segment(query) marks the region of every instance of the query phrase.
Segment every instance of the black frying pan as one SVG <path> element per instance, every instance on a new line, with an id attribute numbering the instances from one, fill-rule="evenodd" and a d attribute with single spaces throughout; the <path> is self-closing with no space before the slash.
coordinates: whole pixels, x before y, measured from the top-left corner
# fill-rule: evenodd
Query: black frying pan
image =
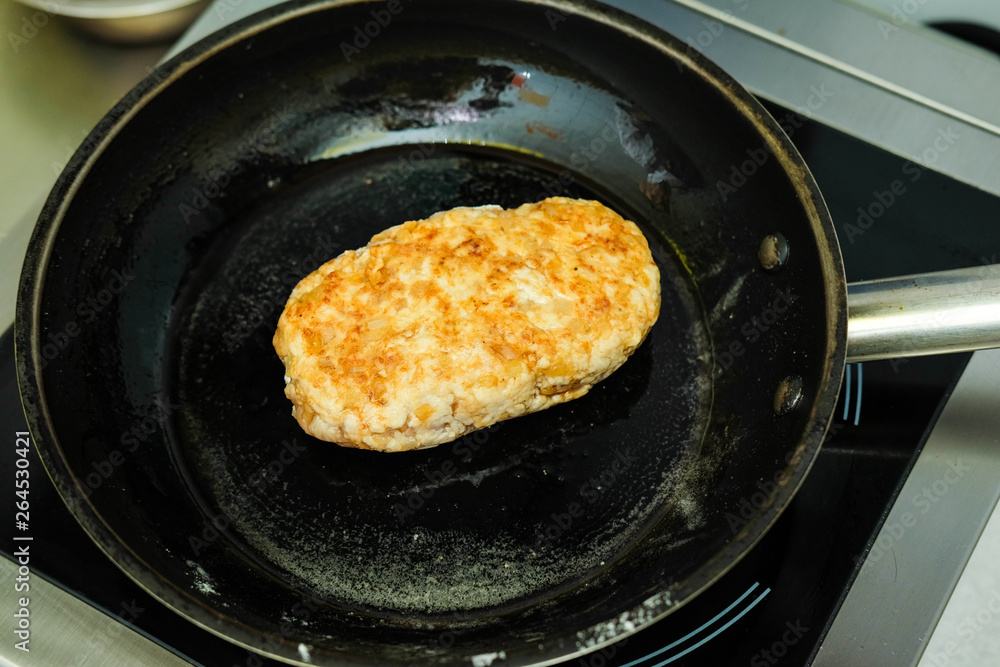
<path id="1" fill-rule="evenodd" d="M 45 466 L 73 514 L 118 567 L 178 613 L 227 639 L 281 660 L 314 664 L 528 664 L 567 658 L 621 638 L 679 608 L 729 569 L 764 533 L 800 485 L 822 440 L 836 399 L 845 357 L 846 293 L 834 230 L 806 168 L 776 124 L 743 89 L 680 42 L 640 22 L 590 2 L 293 2 L 242 22 L 178 55 L 130 93 L 85 141 L 55 186 L 32 239 L 19 294 L 16 346 L 25 410 Z M 297 279 L 385 227 L 459 205 L 514 205 L 556 194 L 600 199 L 641 225 L 663 273 L 663 312 L 648 339 L 622 368 L 581 400 L 495 426 L 436 449 L 391 455 L 344 449 L 306 437 L 293 420 L 271 339 L 282 305 Z M 747 178 L 727 189 L 735 168 Z"/>

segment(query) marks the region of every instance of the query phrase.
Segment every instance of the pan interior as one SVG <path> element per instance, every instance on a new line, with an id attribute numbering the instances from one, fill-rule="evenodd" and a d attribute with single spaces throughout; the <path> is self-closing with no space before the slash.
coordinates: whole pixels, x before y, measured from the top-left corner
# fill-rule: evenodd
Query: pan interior
<path id="1" fill-rule="evenodd" d="M 309 437 L 296 425 L 283 392 L 283 368 L 270 345 L 279 313 L 295 282 L 330 257 L 360 246 L 386 226 L 457 206 L 493 203 L 510 206 L 536 199 L 540 185 L 558 174 L 554 166 L 510 150 L 426 145 L 377 150 L 315 168 L 236 220 L 205 256 L 179 303 L 174 353 L 164 363 L 177 372 L 170 400 L 177 405 L 171 442 L 211 516 L 224 517 L 228 534 L 252 560 L 280 580 L 340 606 L 412 624 L 415 615 L 495 615 L 499 609 L 534 606 L 608 566 L 644 533 L 672 497 L 685 469 L 678 465 L 697 445 L 709 394 L 697 306 L 690 284 L 663 238 L 647 226 L 645 231 L 660 264 L 663 286 L 662 316 L 643 345 L 623 367 L 581 399 L 480 431 L 431 450 L 388 455 L 342 448 Z M 566 194 L 616 203 L 576 178 Z"/>
<path id="2" fill-rule="evenodd" d="M 27 413 L 45 465 L 74 514 L 121 568 L 178 612 L 231 640 L 286 661 L 317 664 L 467 664 L 475 654 L 505 652 L 508 665 L 552 661 L 614 639 L 672 610 L 720 576 L 761 535 L 800 481 L 818 444 L 839 382 L 830 318 L 834 265 L 805 175 L 788 176 L 778 144 L 764 142 L 753 102 L 689 66 L 683 44 L 587 3 L 427 0 L 378 23 L 379 2 L 335 2 L 282 6 L 268 29 L 248 28 L 225 47 L 202 46 L 173 64 L 178 76 L 147 80 L 98 127 L 57 185 L 36 233 L 21 294 L 18 346 Z M 660 266 L 663 297 L 660 319 L 631 360 L 581 399 L 421 452 L 387 455 L 341 448 L 306 437 L 292 418 L 271 340 L 284 300 L 301 276 L 387 227 L 459 205 L 516 205 L 553 195 L 598 198 L 641 226 Z M 792 250 L 786 267 L 767 274 L 756 259 L 761 240 L 776 232 Z M 775 413 L 774 390 L 791 378 L 802 390 L 796 409 Z M 362 46 L 356 29 L 379 34 Z"/>

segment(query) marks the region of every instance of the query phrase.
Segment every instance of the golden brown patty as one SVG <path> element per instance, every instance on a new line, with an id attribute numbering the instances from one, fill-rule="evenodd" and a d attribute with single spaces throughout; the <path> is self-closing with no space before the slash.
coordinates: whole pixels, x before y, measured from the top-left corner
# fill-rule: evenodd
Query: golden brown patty
<path id="1" fill-rule="evenodd" d="M 641 230 L 598 202 L 559 198 L 506 210 L 496 206 L 458 208 L 384 230 L 360 250 L 344 252 L 303 279 L 293 290 L 278 323 L 273 345 L 286 366 L 286 394 L 292 402 L 295 419 L 312 436 L 346 446 L 388 451 L 425 448 L 454 440 L 467 432 L 576 398 L 617 369 L 642 341 L 658 317 L 660 301 L 659 273 Z"/>

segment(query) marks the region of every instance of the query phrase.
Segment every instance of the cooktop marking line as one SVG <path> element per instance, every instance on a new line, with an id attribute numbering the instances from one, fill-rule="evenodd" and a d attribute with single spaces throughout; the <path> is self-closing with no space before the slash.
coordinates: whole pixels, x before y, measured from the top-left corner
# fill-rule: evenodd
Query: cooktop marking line
<path id="1" fill-rule="evenodd" d="M 704 624 L 683 637 L 664 647 L 647 655 L 620 666 L 621 667 L 633 667 L 647 660 L 657 656 L 685 642 L 689 639 L 703 631 L 729 612 L 752 593 L 759 586 L 759 582 L 755 582 L 752 586 L 737 599 L 726 608 Z M 771 589 L 767 588 L 764 592 L 757 600 L 726 625 L 708 638 L 709 639 L 723 630 L 744 614 L 751 608 L 759 602 L 761 598 L 769 593 Z M 669 659 L 667 662 L 675 660 L 684 653 Z M 697 645 L 701 645 L 706 639 Z M 665 662 L 660 664 L 668 664 Z"/>
<path id="2" fill-rule="evenodd" d="M 754 607 L 769 594 L 770 590 L 768 587 L 748 606 L 722 626 L 695 644 L 674 656 L 651 667 L 662 667 L 682 657 L 706 643 L 724 631 L 737 621 Z"/>
<path id="3" fill-rule="evenodd" d="M 857 365 L 857 393 L 855 414 L 853 423 L 856 427 L 859 423 L 862 397 L 862 364 L 860 361 Z"/>
<path id="4" fill-rule="evenodd" d="M 844 402 L 843 421 L 848 419 L 851 394 L 852 364 L 847 364 L 846 369 L 846 376 L 845 378 L 846 390 Z"/>

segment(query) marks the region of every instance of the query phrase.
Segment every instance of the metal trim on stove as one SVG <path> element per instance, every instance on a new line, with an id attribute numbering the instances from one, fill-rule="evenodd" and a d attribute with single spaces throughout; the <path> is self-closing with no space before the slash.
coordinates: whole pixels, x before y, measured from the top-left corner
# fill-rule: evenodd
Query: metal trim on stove
<path id="1" fill-rule="evenodd" d="M 932 431 L 870 549 L 814 661 L 812 667 L 830 667 L 863 664 L 870 667 L 915 665 L 1000 497 L 1000 410 L 1000 350 L 975 352 Z"/>
<path id="2" fill-rule="evenodd" d="M 1000 170 L 995 169 L 995 156 L 1000 153 L 1000 75 L 1000 58 L 989 52 L 889 15 L 879 15 L 852 4 L 830 0 L 806 2 L 794 0 L 614 0 L 610 3 L 676 35 L 720 65 L 757 96 L 929 168 L 986 191 L 1000 196 Z"/>
<path id="3" fill-rule="evenodd" d="M 0 663 L 18 667 L 73 665 L 77 667 L 190 667 L 191 664 L 123 622 L 143 609 L 130 609 L 124 602 L 117 616 L 102 611 L 51 583 L 36 576 L 30 582 L 30 601 L 32 612 L 32 642 L 23 651 L 10 639 L 0 644 Z M 0 556 L 0 579 L 13 582 L 18 570 L 18 565 Z"/>

